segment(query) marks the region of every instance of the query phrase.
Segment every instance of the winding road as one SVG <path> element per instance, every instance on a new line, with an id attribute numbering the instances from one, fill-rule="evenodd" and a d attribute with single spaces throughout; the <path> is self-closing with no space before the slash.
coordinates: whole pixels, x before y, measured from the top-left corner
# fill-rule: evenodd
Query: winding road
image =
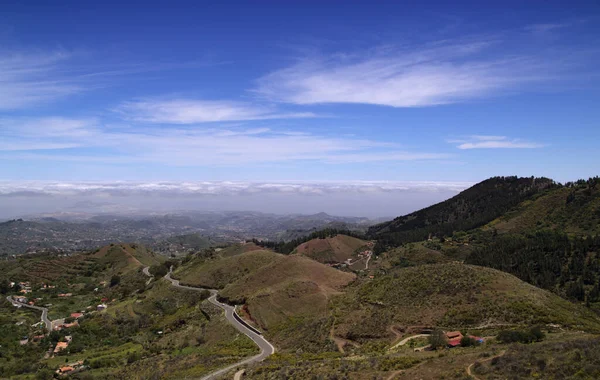
<path id="1" fill-rule="evenodd" d="M 170 272 L 164 278 L 172 283 L 172 285 L 177 288 L 196 291 L 208 290 L 212 295 L 207 300 L 213 304 L 224 310 L 227 321 L 236 329 L 248 337 L 260 348 L 261 352 L 257 355 L 246 359 L 211 373 L 202 378 L 202 380 L 210 380 L 215 379 L 229 371 L 240 366 L 261 361 L 276 352 L 272 344 L 267 341 L 262 335 L 257 333 L 244 325 L 234 316 L 235 312 L 235 307 L 222 303 L 217 300 L 218 291 L 213 289 L 207 289 L 180 285 L 179 280 L 173 279 Z M 144 273 L 149 274 L 145 269 Z"/>
<path id="2" fill-rule="evenodd" d="M 26 304 L 13 300 L 11 296 L 6 297 L 6 299 L 14 305 L 17 306 L 27 307 L 28 308 L 37 310 L 42 311 L 41 317 L 41 321 L 45 324 L 48 331 L 52 331 L 52 323 L 48 318 L 48 310 L 47 308 L 31 305 Z"/>

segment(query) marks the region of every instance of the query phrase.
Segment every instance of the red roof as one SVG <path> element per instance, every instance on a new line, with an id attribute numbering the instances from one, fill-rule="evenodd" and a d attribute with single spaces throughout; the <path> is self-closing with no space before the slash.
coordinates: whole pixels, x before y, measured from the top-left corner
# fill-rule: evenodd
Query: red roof
<path id="1" fill-rule="evenodd" d="M 71 313 L 70 317 L 71 316 L 73 318 L 79 318 L 83 316 L 83 314 L 81 313 Z"/>
<path id="2" fill-rule="evenodd" d="M 451 347 L 453 347 L 460 346 L 461 338 L 455 338 L 457 339 L 452 339 L 448 341 L 448 345 Z"/>

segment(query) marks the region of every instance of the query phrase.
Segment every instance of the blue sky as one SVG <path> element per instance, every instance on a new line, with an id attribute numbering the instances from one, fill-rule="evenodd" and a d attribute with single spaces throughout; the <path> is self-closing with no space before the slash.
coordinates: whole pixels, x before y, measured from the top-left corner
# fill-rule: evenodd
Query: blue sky
<path id="1" fill-rule="evenodd" d="M 448 181 L 473 182 L 497 175 L 547 176 L 562 181 L 598 175 L 600 130 L 600 7 L 597 2 L 558 2 L 438 3 L 386 4 L 375 2 L 148 2 L 128 5 L 110 1 L 85 4 L 67 1 L 51 5 L 47 2 L 4 2 L 0 14 L 0 180 L 105 181 Z"/>

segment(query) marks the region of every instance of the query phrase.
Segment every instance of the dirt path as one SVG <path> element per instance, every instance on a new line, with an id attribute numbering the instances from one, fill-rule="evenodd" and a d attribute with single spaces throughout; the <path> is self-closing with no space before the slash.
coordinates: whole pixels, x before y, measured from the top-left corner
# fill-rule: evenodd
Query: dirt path
<path id="1" fill-rule="evenodd" d="M 472 369 L 475 364 L 477 361 L 468 366 L 467 369 L 467 375 L 471 377 L 476 380 L 482 380 L 476 376 L 472 373 Z M 478 361 L 481 363 L 487 362 L 492 360 L 496 358 L 502 357 L 506 352 L 506 350 L 504 350 L 499 354 L 494 356 L 486 359 L 484 360 Z"/>
<path id="2" fill-rule="evenodd" d="M 396 344 L 398 341 L 402 339 L 403 335 L 401 332 L 397 331 L 394 325 L 390 325 L 389 328 L 390 331 L 394 334 L 396 338 L 393 340 L 392 345 Z"/>
<path id="3" fill-rule="evenodd" d="M 243 375 L 244 375 L 245 371 L 244 369 L 237 371 L 234 376 L 233 380 L 241 380 Z"/>
<path id="4" fill-rule="evenodd" d="M 350 340 L 344 339 L 345 338 L 336 337 L 334 331 L 335 327 L 335 323 L 331 326 L 330 333 L 330 338 L 336 345 L 340 353 L 344 354 L 345 352 L 344 347 L 347 343 L 357 348 L 361 345 L 357 343 Z"/>
<path id="5" fill-rule="evenodd" d="M 417 335 L 411 336 L 404 339 L 399 342 L 390 348 L 388 349 L 391 350 L 392 350 L 400 346 L 402 346 L 406 344 L 410 340 L 422 337 L 429 337 L 429 334 L 419 334 Z"/>

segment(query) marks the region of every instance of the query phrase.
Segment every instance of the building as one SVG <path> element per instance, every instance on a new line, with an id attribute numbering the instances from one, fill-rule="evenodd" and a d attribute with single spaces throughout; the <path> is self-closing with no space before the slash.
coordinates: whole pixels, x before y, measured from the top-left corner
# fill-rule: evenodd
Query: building
<path id="1" fill-rule="evenodd" d="M 58 342 L 54 350 L 54 354 L 58 353 L 67 348 L 69 344 L 68 342 Z"/>
<path id="2" fill-rule="evenodd" d="M 74 368 L 71 366 L 67 366 L 69 365 L 61 367 L 56 371 L 57 374 L 62 375 L 70 373 L 74 371 Z"/>
<path id="3" fill-rule="evenodd" d="M 97 305 L 97 311 L 102 311 L 106 309 L 107 307 L 107 305 L 105 304 L 101 304 Z"/>
<path id="4" fill-rule="evenodd" d="M 459 331 L 454 331 L 450 332 L 446 332 L 446 337 L 448 341 L 448 346 L 451 347 L 455 347 L 460 346 L 461 339 L 463 338 L 463 334 Z"/>
<path id="5" fill-rule="evenodd" d="M 71 312 L 70 317 L 77 319 L 81 318 L 85 314 L 81 313 L 72 313 Z"/>

